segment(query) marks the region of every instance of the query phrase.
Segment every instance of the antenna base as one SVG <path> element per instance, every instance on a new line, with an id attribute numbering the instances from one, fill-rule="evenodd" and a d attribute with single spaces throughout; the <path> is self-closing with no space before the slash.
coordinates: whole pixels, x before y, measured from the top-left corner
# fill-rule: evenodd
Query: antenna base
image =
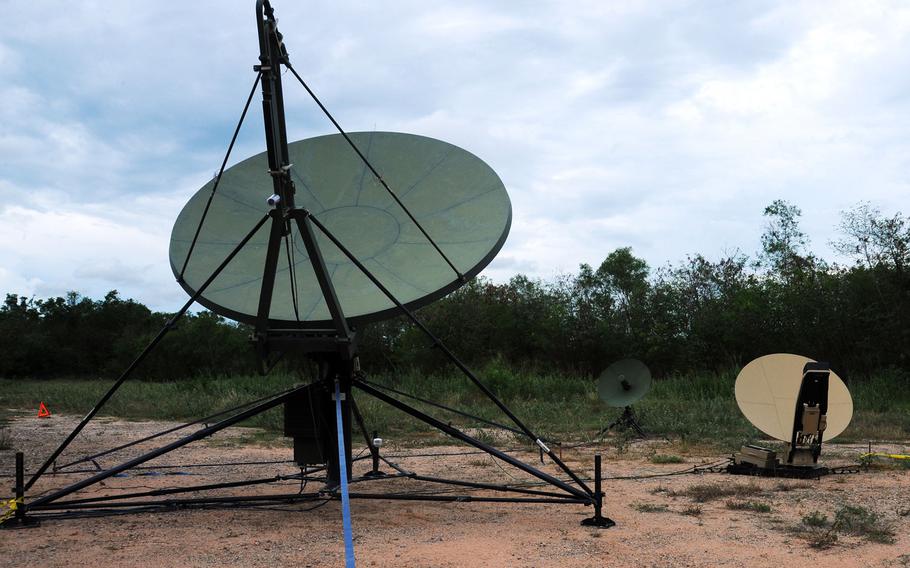
<path id="1" fill-rule="evenodd" d="M 602 490 L 602 469 L 601 464 L 602 460 L 601 455 L 596 454 L 594 461 L 594 481 L 595 485 L 594 492 L 590 495 L 592 499 L 592 504 L 594 508 L 594 514 L 592 517 L 582 520 L 581 525 L 594 527 L 604 529 L 613 527 L 617 524 L 611 519 L 602 515 L 603 503 L 604 494 Z"/>
<path id="2" fill-rule="evenodd" d="M 602 436 L 614 428 L 633 431 L 638 436 L 642 438 L 646 437 L 645 431 L 641 426 L 631 406 L 626 406 L 619 417 L 599 432 L 598 436 Z"/>
<path id="3" fill-rule="evenodd" d="M 760 465 L 742 458 L 740 452 L 734 456 L 734 461 L 727 466 L 727 473 L 738 475 L 748 475 L 760 477 L 769 477 L 799 479 L 817 479 L 833 472 L 828 467 L 820 466 L 795 466 L 781 463 L 776 460 Z"/>
<path id="4" fill-rule="evenodd" d="M 34 528 L 38 528 L 41 524 L 40 520 L 27 516 L 22 517 L 16 517 L 10 518 L 4 521 L 0 522 L 0 530 L 13 530 Z"/>
<path id="5" fill-rule="evenodd" d="M 600 515 L 596 515 L 589 518 L 587 518 L 581 521 L 581 526 L 588 526 L 605 529 L 613 527 L 617 524 L 613 520 L 607 517 Z"/>

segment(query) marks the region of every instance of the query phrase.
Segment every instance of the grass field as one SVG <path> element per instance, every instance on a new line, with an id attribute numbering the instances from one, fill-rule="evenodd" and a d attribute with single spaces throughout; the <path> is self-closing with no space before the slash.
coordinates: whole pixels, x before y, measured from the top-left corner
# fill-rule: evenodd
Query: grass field
<path id="1" fill-rule="evenodd" d="M 725 374 L 676 377 L 655 381 L 651 392 L 634 407 L 648 434 L 670 437 L 685 444 L 710 445 L 729 450 L 760 435 L 741 415 L 733 397 L 734 372 Z M 620 414 L 620 409 L 609 408 L 598 400 L 594 381 L 569 376 L 515 372 L 493 363 L 479 373 L 486 384 L 538 433 L 551 439 L 573 441 L 588 440 Z M 135 419 L 189 420 L 288 388 L 301 380 L 285 375 L 190 379 L 171 382 L 127 382 L 100 413 L 104 415 Z M 893 440 L 910 438 L 910 397 L 906 377 L 884 373 L 872 379 L 850 385 L 855 407 L 854 420 L 839 441 Z M 83 415 L 88 411 L 113 381 L 109 380 L 0 380 L 0 408 L 34 412 L 43 400 L 53 412 Z M 506 419 L 474 386 L 461 376 L 426 376 L 410 373 L 397 376 L 373 377 L 372 381 L 506 424 Z M 385 437 L 417 443 L 432 443 L 436 439 L 422 424 L 362 393 L 356 396 L 370 428 L 378 429 Z M 279 407 L 245 423 L 278 434 L 281 428 L 281 411 Z M 482 426 L 464 418 L 424 406 L 429 413 L 463 426 Z"/>

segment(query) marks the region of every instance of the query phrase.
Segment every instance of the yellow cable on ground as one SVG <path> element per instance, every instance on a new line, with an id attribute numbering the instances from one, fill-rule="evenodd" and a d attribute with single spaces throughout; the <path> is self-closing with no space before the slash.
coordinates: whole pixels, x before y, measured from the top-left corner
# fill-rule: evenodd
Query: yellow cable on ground
<path id="1" fill-rule="evenodd" d="M 5 521 L 14 516 L 17 509 L 19 505 L 24 503 L 23 498 L 16 498 L 0 502 L 5 507 L 9 509 L 0 515 L 0 523 Z"/>
<path id="2" fill-rule="evenodd" d="M 892 454 L 872 452 L 873 453 L 866 453 L 861 455 L 859 459 L 864 459 L 872 457 L 881 457 L 900 460 L 910 460 L 910 455 L 902 454 Z"/>

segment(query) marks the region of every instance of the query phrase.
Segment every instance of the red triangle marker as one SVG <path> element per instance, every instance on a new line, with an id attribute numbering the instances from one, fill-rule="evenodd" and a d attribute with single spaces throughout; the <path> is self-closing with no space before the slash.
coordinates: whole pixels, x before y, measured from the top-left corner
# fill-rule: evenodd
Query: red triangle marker
<path id="1" fill-rule="evenodd" d="M 39 408 L 37 416 L 39 418 L 46 418 L 51 417 L 51 413 L 50 412 L 43 402 L 40 402 Z"/>

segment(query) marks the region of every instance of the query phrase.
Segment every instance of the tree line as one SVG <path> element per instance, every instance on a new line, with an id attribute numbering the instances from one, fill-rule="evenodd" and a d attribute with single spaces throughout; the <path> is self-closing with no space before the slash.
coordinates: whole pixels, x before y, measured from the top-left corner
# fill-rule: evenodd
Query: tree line
<path id="1" fill-rule="evenodd" d="M 910 221 L 900 213 L 888 216 L 866 203 L 843 213 L 833 249 L 849 260 L 844 265 L 826 261 L 809 251 L 809 238 L 799 227 L 800 209 L 784 201 L 775 201 L 764 210 L 765 228 L 758 251 L 750 256 L 738 251 L 714 260 L 698 255 L 654 269 L 627 247 L 611 251 L 597 268 L 583 263 L 576 273 L 545 280 L 518 275 L 501 284 L 479 277 L 417 315 L 465 361 L 478 366 L 495 359 L 510 366 L 590 376 L 618 358 L 635 357 L 645 361 L 657 376 L 727 370 L 769 352 L 793 352 L 829 362 L 846 377 L 861 377 L 886 369 L 910 370 Z M 0 311 L 0 377 L 110 377 L 122 372 L 172 315 L 154 311 L 113 291 L 97 301 L 72 292 L 63 297 L 39 299 L 9 293 Z M 196 375 L 226 375 L 255 372 L 256 364 L 248 339 L 250 329 L 205 311 L 184 317 L 136 374 L 145 379 L 167 380 Z M 448 368 L 442 354 L 404 317 L 367 325 L 359 331 L 363 365 L 374 372 L 411 370 L 438 375 Z M 307 365 L 301 358 L 290 358 L 280 364 L 287 372 Z"/>

